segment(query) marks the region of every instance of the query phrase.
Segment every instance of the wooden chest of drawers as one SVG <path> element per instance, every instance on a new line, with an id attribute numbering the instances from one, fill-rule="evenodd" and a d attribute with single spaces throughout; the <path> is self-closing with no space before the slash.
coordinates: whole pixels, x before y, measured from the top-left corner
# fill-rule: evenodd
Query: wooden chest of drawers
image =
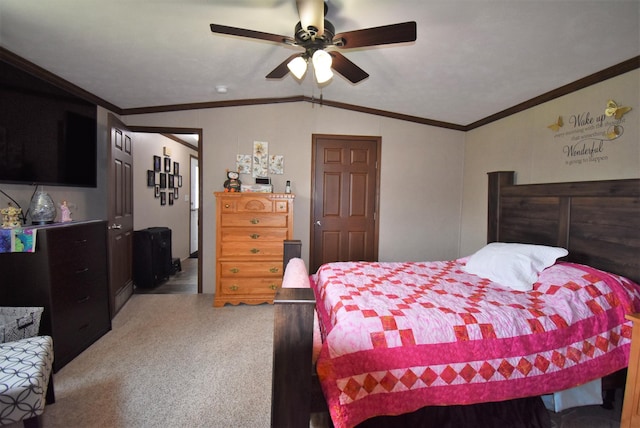
<path id="1" fill-rule="evenodd" d="M 233 304 L 244 303 L 249 304 L 272 303 L 277 288 L 281 285 L 283 272 L 282 260 L 283 256 L 283 240 L 292 239 L 293 227 L 293 204 L 294 196 L 290 194 L 262 193 L 232 193 L 216 192 L 216 291 L 213 305 L 217 307 L 229 303 Z"/>

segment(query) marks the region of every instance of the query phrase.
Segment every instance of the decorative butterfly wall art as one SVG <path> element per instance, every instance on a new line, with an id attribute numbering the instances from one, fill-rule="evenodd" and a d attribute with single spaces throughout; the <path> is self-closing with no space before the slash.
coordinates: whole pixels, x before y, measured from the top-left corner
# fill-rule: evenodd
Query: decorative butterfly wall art
<path id="1" fill-rule="evenodd" d="M 563 121 L 562 116 L 558 116 L 558 118 L 556 122 L 548 126 L 548 128 L 555 132 L 558 132 L 560 128 L 564 125 Z"/>
<path id="2" fill-rule="evenodd" d="M 628 113 L 633 108 L 627 107 L 618 106 L 616 102 L 612 100 L 607 101 L 607 106 L 605 110 L 605 115 L 609 117 L 614 116 L 616 120 L 620 120 L 624 114 Z"/>
<path id="3" fill-rule="evenodd" d="M 606 133 L 606 137 L 610 140 L 614 140 L 618 138 L 623 134 L 624 130 L 625 129 L 621 126 L 617 125 L 612 125 L 607 129 Z"/>

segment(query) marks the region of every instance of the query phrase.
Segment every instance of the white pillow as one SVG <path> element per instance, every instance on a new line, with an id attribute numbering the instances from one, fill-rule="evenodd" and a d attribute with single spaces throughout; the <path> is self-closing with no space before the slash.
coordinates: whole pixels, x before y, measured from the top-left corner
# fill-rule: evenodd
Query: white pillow
<path id="1" fill-rule="evenodd" d="M 510 243 L 490 243 L 469 257 L 463 271 L 486 278 L 503 286 L 522 291 L 528 291 L 533 289 L 533 284 L 537 281 L 539 273 L 555 263 L 556 259 L 567 255 L 568 251 L 564 248 L 539 245 Z"/>

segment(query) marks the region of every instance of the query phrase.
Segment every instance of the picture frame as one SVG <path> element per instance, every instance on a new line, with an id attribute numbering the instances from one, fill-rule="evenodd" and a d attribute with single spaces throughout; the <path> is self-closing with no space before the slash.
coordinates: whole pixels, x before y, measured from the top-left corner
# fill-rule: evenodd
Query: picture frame
<path id="1" fill-rule="evenodd" d="M 155 186 L 155 171 L 151 170 L 147 170 L 147 185 L 148 187 L 152 187 Z"/>
<path id="2" fill-rule="evenodd" d="M 153 155 L 153 170 L 157 172 L 160 172 L 161 170 L 161 160 L 160 156 Z"/>
<path id="3" fill-rule="evenodd" d="M 183 183 L 182 185 L 183 182 L 182 181 L 182 176 L 180 175 L 178 175 L 178 187 L 182 187 Z"/>
<path id="4" fill-rule="evenodd" d="M 169 192 L 169 205 L 174 205 L 174 194 L 171 192 Z"/>
<path id="5" fill-rule="evenodd" d="M 154 187 L 154 196 L 155 198 L 159 198 L 160 196 L 160 188 L 159 184 L 156 184 Z"/>
<path id="6" fill-rule="evenodd" d="M 175 190 L 174 191 L 173 194 L 175 200 L 176 198 L 176 201 L 179 197 L 179 191 L 177 187 L 173 189 Z"/>
<path id="7" fill-rule="evenodd" d="M 174 188 L 175 186 L 175 177 L 173 174 L 169 174 L 168 177 L 168 188 Z"/>
<path id="8" fill-rule="evenodd" d="M 160 205 L 166 205 L 166 192 L 162 191 L 164 192 L 160 192 Z"/>
<path id="9" fill-rule="evenodd" d="M 175 175 L 179 175 L 179 163 L 177 162 L 173 162 L 173 174 Z"/>
<path id="10" fill-rule="evenodd" d="M 165 173 L 160 173 L 160 187 L 161 189 L 165 189 L 167 186 L 167 174 Z"/>
<path id="11" fill-rule="evenodd" d="M 169 173 L 171 172 L 171 158 L 167 157 L 165 157 L 164 160 L 164 172 Z"/>

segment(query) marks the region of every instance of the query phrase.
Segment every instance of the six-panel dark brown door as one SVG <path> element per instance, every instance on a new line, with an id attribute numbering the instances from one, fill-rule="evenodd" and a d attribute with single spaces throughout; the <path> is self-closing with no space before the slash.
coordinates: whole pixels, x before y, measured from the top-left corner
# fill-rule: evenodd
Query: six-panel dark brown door
<path id="1" fill-rule="evenodd" d="M 108 116 L 108 125 L 110 132 L 110 166 L 108 172 L 108 190 L 109 194 L 108 211 L 108 225 L 109 267 L 110 273 L 109 280 L 111 317 L 115 315 L 126 302 L 133 292 L 132 267 L 133 217 L 133 161 L 131 132 L 124 124 L 113 115 Z"/>
<path id="2" fill-rule="evenodd" d="M 314 134 L 312 138 L 312 178 L 310 271 L 314 272 L 324 263 L 335 261 L 376 261 L 378 254 L 378 226 L 377 218 L 378 204 L 379 162 L 381 141 L 380 137 Z"/>

